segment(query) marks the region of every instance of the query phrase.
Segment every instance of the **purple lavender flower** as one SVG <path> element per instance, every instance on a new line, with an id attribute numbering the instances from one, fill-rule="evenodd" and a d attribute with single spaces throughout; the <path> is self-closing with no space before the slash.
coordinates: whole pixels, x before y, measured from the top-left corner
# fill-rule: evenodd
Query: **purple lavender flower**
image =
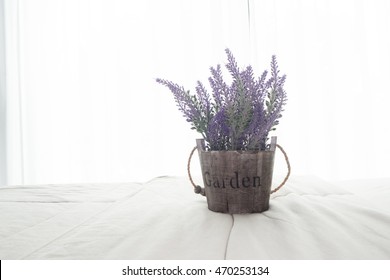
<path id="1" fill-rule="evenodd" d="M 229 49 L 225 49 L 226 55 L 227 53 L 228 62 L 226 65 L 226 67 L 229 71 L 234 79 L 239 79 L 240 77 L 240 70 L 233 55 Z"/>
<path id="2" fill-rule="evenodd" d="M 210 96 L 203 84 L 199 81 L 197 83 L 196 89 L 197 97 L 199 101 L 199 105 L 201 113 L 203 118 L 205 118 L 206 122 L 205 124 L 209 123 L 212 117 L 213 113 L 213 108 L 211 104 L 211 101 Z M 207 128 L 206 126 L 205 129 Z"/>
<path id="3" fill-rule="evenodd" d="M 191 95 L 189 91 L 185 91 L 184 88 L 172 82 L 162 79 L 156 79 L 156 83 L 157 82 L 168 87 L 173 94 L 177 105 L 179 109 L 183 114 L 187 121 L 193 124 L 191 128 L 196 130 L 201 133 L 204 138 L 208 138 L 205 133 L 208 123 L 207 114 L 207 108 L 211 108 L 210 100 L 208 99 L 206 94 L 202 91 L 202 86 L 199 87 L 199 93 L 202 97 L 202 100 L 200 102 L 195 95 Z"/>
<path id="4" fill-rule="evenodd" d="M 208 126 L 207 134 L 208 136 L 207 142 L 209 150 L 224 150 L 228 149 L 230 131 L 225 111 L 224 108 L 218 112 L 216 114 L 210 122 Z"/>
<path id="5" fill-rule="evenodd" d="M 286 78 L 286 74 L 281 77 L 278 75 L 279 73 L 278 65 L 276 60 L 276 56 L 272 56 L 271 65 L 271 77 L 268 82 L 269 89 L 266 102 L 265 102 L 267 110 L 267 114 L 268 118 L 267 125 L 270 125 L 269 130 L 274 129 L 274 126 L 279 123 L 278 119 L 282 116 L 281 113 L 285 104 L 286 104 L 287 98 L 286 93 L 283 88 Z"/>
<path id="6" fill-rule="evenodd" d="M 215 104 L 215 108 L 217 111 L 224 106 L 225 102 L 229 98 L 230 90 L 226 83 L 224 81 L 222 75 L 221 66 L 219 65 L 218 64 L 216 68 L 210 67 L 211 77 L 208 78 L 211 87 L 213 92 L 213 96 Z"/>
<path id="7" fill-rule="evenodd" d="M 287 100 L 287 96 L 283 87 L 287 76 L 280 76 L 276 57 L 272 55 L 271 64 L 271 77 L 267 80 L 268 71 L 264 71 L 262 75 L 256 79 L 251 66 L 247 66 L 244 70 L 240 70 L 234 57 L 230 50 L 226 49 L 228 61 L 226 67 L 233 79 L 229 86 L 223 79 L 220 65 L 210 68 L 211 75 L 208 79 L 212 92 L 211 96 L 199 80 L 195 88 L 196 94 L 191 94 L 182 87 L 172 82 L 161 79 L 155 80 L 161 84 L 167 86 L 173 94 L 178 107 L 188 122 L 192 123 L 192 128 L 200 132 L 206 141 L 209 150 L 251 150 L 266 149 L 266 144 L 269 132 L 274 129 L 278 123 Z"/>

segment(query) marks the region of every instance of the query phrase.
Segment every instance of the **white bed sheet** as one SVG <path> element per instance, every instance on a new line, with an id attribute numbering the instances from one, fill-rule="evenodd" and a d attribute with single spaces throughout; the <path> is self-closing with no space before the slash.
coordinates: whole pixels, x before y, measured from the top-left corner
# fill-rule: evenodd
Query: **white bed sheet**
<path id="1" fill-rule="evenodd" d="M 206 198 L 194 194 L 187 179 L 178 177 L 158 177 L 146 183 L 49 185 L 0 187 L 0 259 L 213 259 L 390 259 L 390 179 L 349 182 L 328 183 L 315 177 L 292 177 L 283 189 L 272 196 L 269 210 L 260 214 L 230 215 L 208 211 Z"/>

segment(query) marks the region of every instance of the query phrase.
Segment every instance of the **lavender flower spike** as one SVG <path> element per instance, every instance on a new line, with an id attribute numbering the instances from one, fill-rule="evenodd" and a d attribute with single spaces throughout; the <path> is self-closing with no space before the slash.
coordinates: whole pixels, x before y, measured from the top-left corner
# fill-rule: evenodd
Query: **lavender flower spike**
<path id="1" fill-rule="evenodd" d="M 195 88 L 196 94 L 191 94 L 178 84 L 162 79 L 156 79 L 157 82 L 167 87 L 172 93 L 179 109 L 187 121 L 191 123 L 191 128 L 200 132 L 207 143 L 208 150 L 253 150 L 266 149 L 266 143 L 269 133 L 278 123 L 287 100 L 287 96 L 284 86 L 287 77 L 280 74 L 276 56 L 272 56 L 271 63 L 271 77 L 267 80 L 268 70 L 264 71 L 260 77 L 255 78 L 252 67 L 248 66 L 241 71 L 231 51 L 226 48 L 227 60 L 226 68 L 234 80 L 230 85 L 223 80 L 221 66 L 210 67 L 211 75 L 208 79 L 211 89 L 211 96 L 202 82 L 198 81 Z"/>

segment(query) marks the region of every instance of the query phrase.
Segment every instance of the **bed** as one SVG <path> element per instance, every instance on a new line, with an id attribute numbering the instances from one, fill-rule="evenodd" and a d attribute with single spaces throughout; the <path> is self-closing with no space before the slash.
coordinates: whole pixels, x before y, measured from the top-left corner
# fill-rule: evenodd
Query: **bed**
<path id="1" fill-rule="evenodd" d="M 207 209 L 206 199 L 193 193 L 190 182 L 185 177 L 159 177 L 144 183 L 86 184 L 10 186 L 0 187 L 0 259 L 6 260 L 21 259 L 72 259 L 76 260 L 89 259 L 383 259 L 390 259 L 390 179 L 365 180 L 330 183 L 319 178 L 306 176 L 293 176 L 280 191 L 272 195 L 269 210 L 260 214 L 231 215 L 212 212 Z"/>

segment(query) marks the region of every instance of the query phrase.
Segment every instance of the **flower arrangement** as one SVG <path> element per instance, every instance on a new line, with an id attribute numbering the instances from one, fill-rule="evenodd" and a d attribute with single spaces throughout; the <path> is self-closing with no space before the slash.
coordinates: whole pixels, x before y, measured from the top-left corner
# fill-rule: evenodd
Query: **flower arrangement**
<path id="1" fill-rule="evenodd" d="M 223 79 L 221 66 L 210 67 L 211 76 L 207 79 L 212 90 L 211 96 L 202 83 L 198 80 L 195 88 L 196 94 L 192 94 L 177 84 L 167 80 L 159 78 L 155 81 L 167 87 L 173 94 L 178 107 L 187 121 L 191 123 L 192 127 L 201 134 L 206 142 L 207 150 L 221 151 L 226 150 L 267 150 L 268 133 L 276 128 L 287 100 L 286 92 L 283 88 L 287 75 L 280 76 L 276 57 L 272 55 L 271 64 L 271 75 L 267 80 L 268 70 L 264 71 L 260 77 L 255 78 L 252 67 L 248 66 L 241 71 L 231 51 L 226 48 L 227 60 L 226 67 L 232 77 L 232 81 L 229 86 Z"/>

